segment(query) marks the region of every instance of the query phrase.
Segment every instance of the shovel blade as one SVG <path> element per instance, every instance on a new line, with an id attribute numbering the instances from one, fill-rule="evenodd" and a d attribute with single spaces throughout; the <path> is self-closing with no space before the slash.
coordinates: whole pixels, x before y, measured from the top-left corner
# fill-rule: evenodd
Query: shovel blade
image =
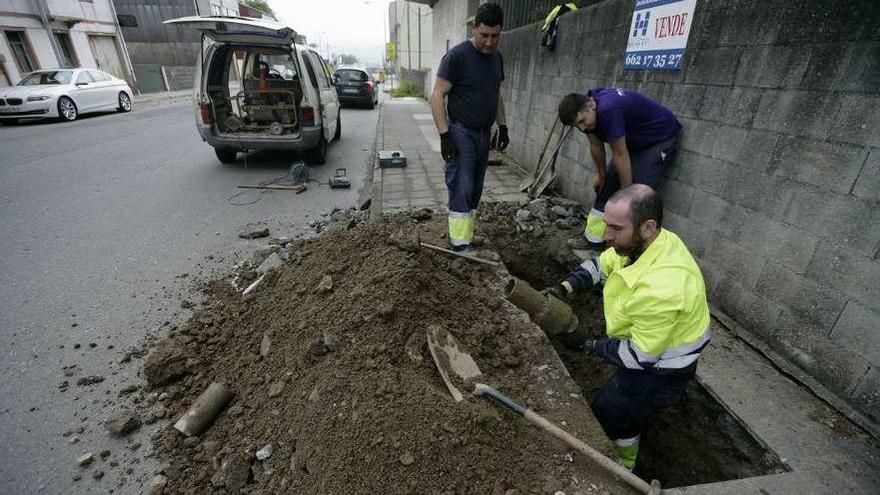
<path id="1" fill-rule="evenodd" d="M 461 350 L 455 338 L 443 328 L 438 326 L 431 326 L 426 330 L 427 341 L 429 349 L 442 378 L 454 400 L 459 403 L 464 397 L 460 390 L 456 387 L 455 382 L 463 383 L 483 375 L 476 363 L 469 354 Z"/>

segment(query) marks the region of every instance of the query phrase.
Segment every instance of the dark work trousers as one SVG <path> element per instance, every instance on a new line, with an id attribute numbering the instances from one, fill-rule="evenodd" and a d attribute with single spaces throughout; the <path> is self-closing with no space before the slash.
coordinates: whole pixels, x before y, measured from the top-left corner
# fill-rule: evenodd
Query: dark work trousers
<path id="1" fill-rule="evenodd" d="M 689 381 L 695 375 L 696 363 L 686 369 L 663 375 L 645 371 L 618 368 L 615 374 L 605 382 L 591 403 L 592 410 L 606 434 L 611 440 L 632 438 L 639 435 L 644 425 L 658 410 L 681 401 Z"/>
<path id="2" fill-rule="evenodd" d="M 633 183 L 646 184 L 657 190 L 662 177 L 677 152 L 678 133 L 675 136 L 640 150 L 629 149 L 632 179 Z M 606 202 L 614 193 L 620 189 L 620 179 L 616 168 L 609 157 L 606 164 L 606 176 L 605 181 L 594 202 L 593 208 L 603 213 Z"/>
<path id="3" fill-rule="evenodd" d="M 470 213 L 478 208 L 483 189 L 485 175 L 488 164 L 490 134 L 489 129 L 474 129 L 452 122 L 449 127 L 450 135 L 457 152 L 455 162 L 445 164 L 445 180 L 448 190 L 448 207 L 450 212 L 463 213 Z"/>

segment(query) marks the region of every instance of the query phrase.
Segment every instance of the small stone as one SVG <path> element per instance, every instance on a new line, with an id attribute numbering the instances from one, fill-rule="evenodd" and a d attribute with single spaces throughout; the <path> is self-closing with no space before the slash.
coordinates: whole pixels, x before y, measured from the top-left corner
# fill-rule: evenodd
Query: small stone
<path id="1" fill-rule="evenodd" d="M 330 352 L 330 348 L 323 342 L 316 342 L 310 346 L 309 351 L 310 354 L 313 359 L 318 360 Z"/>
<path id="2" fill-rule="evenodd" d="M 75 349 L 80 349 L 81 347 L 82 346 L 78 343 L 75 343 L 73 347 Z"/>
<path id="3" fill-rule="evenodd" d="M 141 422 L 136 415 L 128 411 L 124 411 L 113 416 L 105 422 L 105 428 L 111 433 L 117 435 L 124 435 L 136 430 L 140 427 Z"/>
<path id="4" fill-rule="evenodd" d="M 551 208 L 551 211 L 557 215 L 564 218 L 567 217 L 571 216 L 571 212 L 565 208 L 561 206 L 555 206 Z"/>
<path id="5" fill-rule="evenodd" d="M 264 358 L 268 357 L 271 349 L 271 336 L 270 332 L 266 332 L 263 336 L 260 346 L 260 355 Z"/>
<path id="6" fill-rule="evenodd" d="M 72 479 L 74 480 L 72 481 L 80 481 L 82 478 L 81 474 L 75 474 Z"/>
<path id="7" fill-rule="evenodd" d="M 92 341 L 89 345 L 90 348 L 94 348 L 97 347 L 97 343 L 93 342 Z"/>
<path id="8" fill-rule="evenodd" d="M 128 395 L 135 392 L 140 388 L 138 385 L 134 384 L 129 384 L 121 389 L 118 394 L 119 396 L 123 396 Z"/>
<path id="9" fill-rule="evenodd" d="M 80 441 L 79 437 L 75 436 L 71 437 L 68 440 L 70 444 L 75 444 L 79 442 Z"/>
<path id="10" fill-rule="evenodd" d="M 413 456 L 410 452 L 406 451 L 403 455 L 400 456 L 399 460 L 403 465 L 408 466 L 413 464 L 415 460 Z"/>
<path id="11" fill-rule="evenodd" d="M 103 478 L 105 474 L 104 471 L 100 470 L 96 470 L 92 475 L 95 480 L 99 480 Z"/>
<path id="12" fill-rule="evenodd" d="M 241 453 L 234 453 L 223 460 L 220 469 L 220 479 L 223 486 L 233 493 L 238 493 L 238 491 L 246 485 L 249 476 L 250 466 L 250 459 Z"/>
<path id="13" fill-rule="evenodd" d="M 154 387 L 166 384 L 188 373 L 187 364 L 187 356 L 185 350 L 179 343 L 174 340 L 167 340 L 161 344 L 147 358 L 144 364 L 144 374 L 150 387 Z"/>
<path id="14" fill-rule="evenodd" d="M 521 209 L 516 212 L 516 218 L 517 222 L 524 222 L 529 220 L 531 216 L 531 212 L 529 210 Z"/>
<path id="15" fill-rule="evenodd" d="M 134 451 L 138 450 L 142 445 L 142 443 L 140 442 L 137 442 L 130 444 L 128 447 L 129 450 Z"/>
<path id="16" fill-rule="evenodd" d="M 103 382 L 106 379 L 102 376 L 94 375 L 80 378 L 76 383 L 80 386 L 88 386 Z"/>
<path id="17" fill-rule="evenodd" d="M 410 212 L 410 216 L 414 219 L 419 221 L 428 220 L 432 218 L 433 212 L 430 208 L 420 208 Z"/>
<path id="18" fill-rule="evenodd" d="M 239 237 L 243 239 L 254 239 L 266 237 L 270 236 L 270 232 L 268 228 L 261 229 L 243 232 L 238 234 Z"/>
<path id="19" fill-rule="evenodd" d="M 147 488 L 146 495 L 161 495 L 163 494 L 168 481 L 167 477 L 160 474 L 156 474 L 150 481 Z"/>
<path id="20" fill-rule="evenodd" d="M 269 397 L 272 398 L 279 396 L 283 392 L 284 386 L 284 381 L 276 381 L 270 385 L 269 392 Z"/>
<path id="21" fill-rule="evenodd" d="M 86 467 L 92 463 L 94 459 L 94 453 L 86 453 L 77 458 L 77 464 L 82 467 Z"/>
<path id="22" fill-rule="evenodd" d="M 321 280 L 317 288 L 318 292 L 322 294 L 330 292 L 333 288 L 333 281 L 331 275 L 325 275 Z"/>
<path id="23" fill-rule="evenodd" d="M 256 458 L 261 461 L 262 461 L 271 457 L 273 450 L 272 444 L 270 443 L 259 449 L 256 453 Z"/>
<path id="24" fill-rule="evenodd" d="M 283 265 L 283 261 L 277 253 L 273 253 L 266 258 L 256 270 L 260 274 L 264 274 L 270 270 L 279 268 Z"/>
<path id="25" fill-rule="evenodd" d="M 110 450 L 102 450 L 99 455 L 102 459 L 105 459 L 112 454 Z"/>

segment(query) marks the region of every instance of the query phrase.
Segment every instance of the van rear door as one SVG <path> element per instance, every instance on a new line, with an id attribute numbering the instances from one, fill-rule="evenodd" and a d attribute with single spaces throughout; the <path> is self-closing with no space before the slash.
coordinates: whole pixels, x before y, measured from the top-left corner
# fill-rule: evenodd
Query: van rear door
<path id="1" fill-rule="evenodd" d="M 292 29 L 279 23 L 265 20 L 218 16 L 190 16 L 163 21 L 168 24 L 198 29 L 213 40 L 219 42 L 242 44 L 272 45 L 291 46 L 297 33 Z"/>

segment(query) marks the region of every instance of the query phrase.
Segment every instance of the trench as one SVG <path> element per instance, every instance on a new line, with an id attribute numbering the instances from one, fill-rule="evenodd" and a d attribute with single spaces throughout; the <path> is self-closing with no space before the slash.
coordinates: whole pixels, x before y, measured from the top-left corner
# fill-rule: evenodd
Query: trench
<path id="1" fill-rule="evenodd" d="M 651 419 L 642 434 L 635 473 L 647 481 L 658 478 L 664 487 L 680 487 L 739 479 L 788 471 L 777 455 L 768 449 L 757 439 L 706 389 L 696 380 L 692 380 L 682 402 L 661 411 Z M 526 242 L 505 230 L 490 233 L 490 238 L 510 273 L 537 288 L 547 287 L 559 282 L 574 265 L 570 260 L 560 261 L 560 238 L 551 236 Z M 588 404 L 603 383 L 614 371 L 613 367 L 598 358 L 566 350 L 559 342 L 552 342 L 572 377 L 581 388 Z M 596 337 L 602 336 L 604 324 L 601 307 L 601 294 L 597 292 L 579 295 L 570 302 L 581 323 L 581 327 Z"/>

